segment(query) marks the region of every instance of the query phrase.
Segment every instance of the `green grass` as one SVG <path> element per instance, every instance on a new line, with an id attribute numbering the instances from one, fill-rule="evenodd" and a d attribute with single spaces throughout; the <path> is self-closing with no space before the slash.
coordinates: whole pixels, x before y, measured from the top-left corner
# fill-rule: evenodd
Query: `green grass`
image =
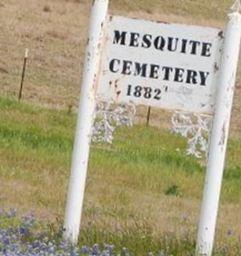
<path id="1" fill-rule="evenodd" d="M 101 243 L 107 242 L 116 244 L 118 248 L 127 247 L 137 255 L 145 255 L 148 250 L 157 251 L 161 248 L 173 255 L 192 255 L 196 233 L 197 222 L 205 172 L 205 167 L 202 162 L 185 154 L 186 142 L 184 138 L 170 133 L 170 131 L 139 125 L 129 128 L 123 127 L 117 130 L 113 145 L 99 144 L 92 144 L 91 149 L 82 227 L 80 242 L 91 245 L 96 242 Z M 15 207 L 21 212 L 27 212 L 32 209 L 39 217 L 43 217 L 51 222 L 62 223 L 69 175 L 71 156 L 76 119 L 76 115 L 63 111 L 45 109 L 28 104 L 5 98 L 0 98 L 0 111 L 1 115 L 0 130 L 0 199 L 1 207 L 6 208 Z M 236 137 L 230 139 L 222 193 L 222 204 L 218 232 L 216 248 L 221 248 L 225 245 L 231 251 L 230 255 L 238 255 L 238 238 L 240 234 L 241 225 L 235 221 L 239 216 L 241 197 L 240 183 L 241 179 L 241 139 Z M 230 228 L 236 234 L 231 237 L 226 234 Z M 225 255 L 219 249 L 216 255 Z"/>

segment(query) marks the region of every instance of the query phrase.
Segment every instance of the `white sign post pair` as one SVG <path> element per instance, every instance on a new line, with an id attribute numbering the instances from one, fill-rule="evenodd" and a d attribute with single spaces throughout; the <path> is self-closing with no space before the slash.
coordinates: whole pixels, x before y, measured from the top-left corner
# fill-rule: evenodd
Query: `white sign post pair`
<path id="1" fill-rule="evenodd" d="M 212 133 L 210 143 L 207 172 L 199 228 L 196 255 L 211 255 L 213 246 L 225 157 L 238 59 L 241 34 L 241 15 L 237 12 L 232 12 L 229 16 L 229 20 L 225 34 L 218 29 L 138 20 L 108 15 L 108 0 L 93 0 L 90 29 L 86 53 L 85 66 L 81 94 L 73 156 L 64 228 L 65 230 L 64 236 L 73 243 L 77 242 L 79 234 L 90 146 L 92 129 L 95 113 L 95 105 L 96 97 L 108 102 L 140 104 L 174 110 L 180 110 L 198 113 L 214 114 Z"/>

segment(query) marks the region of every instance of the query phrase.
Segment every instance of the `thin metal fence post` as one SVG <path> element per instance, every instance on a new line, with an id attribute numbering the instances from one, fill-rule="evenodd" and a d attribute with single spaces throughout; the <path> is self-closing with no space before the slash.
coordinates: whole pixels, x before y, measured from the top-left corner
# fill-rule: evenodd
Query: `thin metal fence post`
<path id="1" fill-rule="evenodd" d="M 146 125 L 148 127 L 150 123 L 151 109 L 150 105 L 148 108 L 147 114 L 147 118 Z"/>
<path id="2" fill-rule="evenodd" d="M 18 97 L 18 101 L 20 101 L 22 97 L 22 93 L 24 81 L 26 69 L 27 62 L 29 51 L 27 48 L 25 51 L 25 53 L 23 67 L 22 72 L 21 81 Z"/>

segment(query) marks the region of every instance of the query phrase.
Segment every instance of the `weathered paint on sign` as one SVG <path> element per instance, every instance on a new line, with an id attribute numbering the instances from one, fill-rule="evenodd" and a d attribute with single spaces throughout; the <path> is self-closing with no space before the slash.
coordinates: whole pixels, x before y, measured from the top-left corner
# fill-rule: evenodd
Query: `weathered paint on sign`
<path id="1" fill-rule="evenodd" d="M 181 110 L 206 113 L 212 113 L 214 108 L 215 100 L 215 95 L 220 61 L 223 43 L 223 35 L 222 31 L 213 28 L 155 22 L 126 18 L 117 16 L 108 16 L 106 38 L 100 70 L 100 82 L 98 90 L 98 98 L 107 101 L 130 103 L 147 105 L 161 108 Z"/>

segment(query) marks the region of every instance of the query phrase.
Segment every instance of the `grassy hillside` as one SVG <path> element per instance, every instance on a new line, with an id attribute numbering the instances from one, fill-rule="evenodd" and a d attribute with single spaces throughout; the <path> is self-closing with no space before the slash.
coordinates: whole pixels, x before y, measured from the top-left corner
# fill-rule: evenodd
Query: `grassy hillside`
<path id="1" fill-rule="evenodd" d="M 205 168 L 195 159 L 185 155 L 186 143 L 184 139 L 172 134 L 165 130 L 161 131 L 155 128 L 147 128 L 138 125 L 131 128 L 122 128 L 117 131 L 116 137 L 113 145 L 92 145 L 85 203 L 82 235 L 80 239 L 82 243 L 89 244 L 107 242 L 128 247 L 140 256 L 149 249 L 154 251 L 163 246 L 164 240 L 170 245 L 172 251 L 178 250 L 180 256 L 193 249 L 203 185 L 204 172 Z M 1 114 L 0 131 L 0 196 L 1 207 L 6 208 L 14 207 L 23 212 L 34 210 L 41 219 L 62 223 L 64 212 L 75 121 L 75 116 L 65 111 L 49 110 L 3 98 L 0 98 L 0 110 Z M 235 220 L 239 219 L 241 196 L 240 184 L 241 180 L 240 160 L 241 148 L 241 139 L 230 141 L 228 149 L 228 157 L 222 194 L 222 204 L 218 227 L 218 233 L 217 248 L 225 246 L 230 250 L 230 255 L 237 255 L 237 249 L 238 238 L 241 234 L 241 225 Z"/>
<path id="2" fill-rule="evenodd" d="M 55 225 L 62 225 L 69 174 L 71 155 L 76 119 L 73 109 L 77 106 L 90 8 L 91 0 L 0 0 L 0 174 L 0 200 L 1 208 L 17 208 L 22 214 L 33 210 L 39 218 L 55 223 L 49 227 L 56 232 Z M 170 115 L 153 109 L 151 119 L 152 127 L 147 128 L 142 125 L 146 109 L 141 107 L 138 111 L 138 124 L 131 128 L 121 128 L 117 130 L 113 145 L 92 144 L 86 192 L 82 231 L 80 239 L 81 243 L 92 245 L 96 243 L 115 243 L 119 248 L 126 246 L 138 256 L 146 255 L 149 250 L 156 251 L 161 248 L 170 254 L 181 256 L 193 255 L 205 170 L 202 162 L 185 155 L 186 140 L 171 133 L 166 128 L 170 122 Z M 240 244 L 241 226 L 239 222 L 241 209 L 241 148 L 240 81 L 241 73 L 239 72 L 236 90 L 231 133 L 223 185 L 216 246 L 216 255 L 234 256 L 241 255 Z M 142 0 L 110 0 L 110 12 L 131 17 L 165 21 L 223 27 L 226 20 L 226 14 L 233 1 L 229 0 L 198 1 L 190 0 L 169 1 L 159 0 L 146 1 Z M 23 103 L 19 103 L 15 100 L 18 93 L 24 52 L 25 48 L 30 48 L 30 53 L 23 93 Z"/>

